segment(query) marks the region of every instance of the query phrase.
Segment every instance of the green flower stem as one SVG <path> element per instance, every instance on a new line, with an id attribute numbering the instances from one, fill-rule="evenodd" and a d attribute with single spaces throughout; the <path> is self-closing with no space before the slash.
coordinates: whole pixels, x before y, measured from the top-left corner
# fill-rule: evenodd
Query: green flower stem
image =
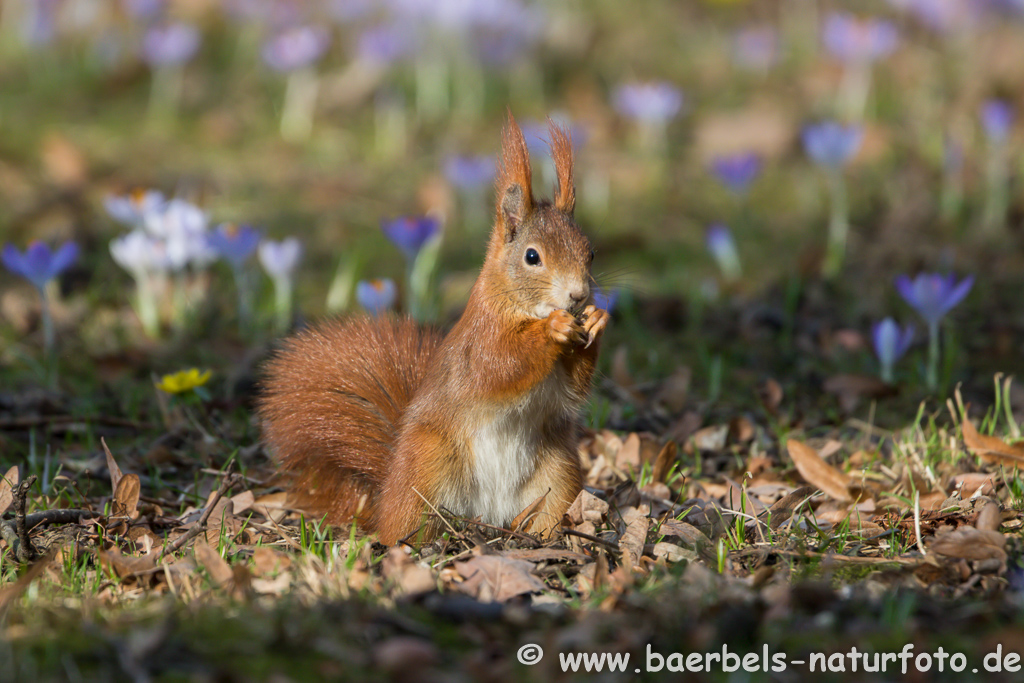
<path id="1" fill-rule="evenodd" d="M 374 113 L 374 144 L 375 153 L 382 159 L 391 159 L 402 155 L 407 147 L 408 129 L 408 123 L 404 103 L 398 95 L 382 95 L 375 98 Z"/>
<path id="2" fill-rule="evenodd" d="M 417 112 L 421 120 L 432 121 L 439 119 L 448 112 L 450 107 L 449 96 L 449 68 L 446 60 L 440 55 L 429 55 L 417 61 L 415 68 L 415 92 Z"/>
<path id="3" fill-rule="evenodd" d="M 929 390 L 934 391 L 938 388 L 938 368 L 940 357 L 939 325 L 936 321 L 935 323 L 929 323 L 929 336 L 928 355 L 926 369 L 926 385 Z"/>
<path id="4" fill-rule="evenodd" d="M 176 116 L 181 97 L 183 82 L 183 70 L 181 65 L 173 66 L 158 67 L 153 70 L 148 114 L 151 121 L 172 121 Z"/>
<path id="5" fill-rule="evenodd" d="M 987 192 L 983 220 L 983 227 L 988 234 L 998 234 L 999 229 L 1005 226 L 1008 207 L 1009 203 L 1007 157 L 1001 145 L 993 144 L 989 147 L 987 162 Z"/>
<path id="6" fill-rule="evenodd" d="M 865 117 L 867 102 L 870 91 L 872 79 L 871 66 L 870 62 L 863 60 L 858 60 L 846 67 L 841 86 L 841 99 L 843 103 L 845 118 L 850 121 L 863 121 Z"/>
<path id="7" fill-rule="evenodd" d="M 828 242 L 823 274 L 827 278 L 831 278 L 838 274 L 844 262 L 849 225 L 846 186 L 841 169 L 829 169 L 826 174 L 829 188 L 831 206 L 828 230 Z"/>
<path id="8" fill-rule="evenodd" d="M 172 297 L 172 322 L 174 327 L 177 332 L 183 331 L 186 326 L 189 303 L 189 297 L 187 279 L 184 271 L 175 273 L 174 280 L 174 289 Z"/>
<path id="9" fill-rule="evenodd" d="M 160 328 L 159 315 L 152 277 L 150 273 L 138 273 L 136 277 L 137 294 L 136 299 L 136 311 L 146 335 L 154 339 L 158 337 Z"/>
<path id="10" fill-rule="evenodd" d="M 292 317 L 292 280 L 287 277 L 273 278 L 275 293 L 276 329 L 280 334 L 285 332 L 290 328 Z"/>
<path id="11" fill-rule="evenodd" d="M 439 232 L 436 236 L 423 246 L 416 258 L 411 264 L 408 274 L 409 306 L 409 313 L 415 320 L 424 320 L 429 314 L 428 303 L 431 281 L 438 262 L 443 233 Z"/>
<path id="12" fill-rule="evenodd" d="M 315 108 L 319 87 L 319 80 L 315 71 L 311 67 L 294 71 L 288 76 L 281 120 L 280 131 L 282 138 L 290 142 L 303 142 L 309 138 L 312 130 Z"/>
<path id="13" fill-rule="evenodd" d="M 232 268 L 233 277 L 237 288 L 239 309 L 238 313 L 239 319 L 239 332 L 244 336 L 251 328 L 253 302 L 252 289 L 250 285 L 250 279 L 247 272 L 244 267 Z"/>
<path id="14" fill-rule="evenodd" d="M 39 290 L 41 302 L 41 317 L 44 339 L 44 365 L 50 386 L 56 389 L 57 373 L 57 363 L 55 329 L 50 301 L 45 288 Z"/>
<path id="15" fill-rule="evenodd" d="M 339 313 L 348 309 L 351 303 L 353 293 L 355 289 L 357 279 L 359 260 L 354 257 L 343 257 L 339 262 L 327 294 L 326 307 L 329 313 Z"/>
<path id="16" fill-rule="evenodd" d="M 948 223 L 952 223 L 960 213 L 963 202 L 963 192 L 961 172 L 948 169 L 943 173 L 943 182 L 940 200 L 940 214 L 944 222 Z"/>
<path id="17" fill-rule="evenodd" d="M 881 366 L 881 370 L 880 375 L 883 382 L 890 385 L 894 383 L 894 379 L 893 364 L 883 363 Z"/>

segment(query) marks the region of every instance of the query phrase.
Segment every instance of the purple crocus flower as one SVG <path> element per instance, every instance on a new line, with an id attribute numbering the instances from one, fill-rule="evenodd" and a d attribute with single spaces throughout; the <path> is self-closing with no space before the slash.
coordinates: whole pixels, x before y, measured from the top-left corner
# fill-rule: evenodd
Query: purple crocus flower
<path id="1" fill-rule="evenodd" d="M 907 276 L 901 275 L 895 280 L 895 285 L 900 295 L 924 319 L 931 329 L 935 328 L 944 316 L 967 295 L 973 285 L 974 277 L 969 275 L 957 283 L 955 276 L 930 273 L 921 273 L 912 280 Z"/>
<path id="2" fill-rule="evenodd" d="M 209 235 L 208 244 L 220 257 L 225 259 L 234 269 L 240 269 L 243 265 L 257 250 L 261 237 L 260 232 L 248 225 L 237 226 L 229 223 L 222 223 Z"/>
<path id="3" fill-rule="evenodd" d="M 593 292 L 593 305 L 597 308 L 608 312 L 612 312 L 617 302 L 620 293 L 618 289 L 606 291 L 601 289 L 595 289 Z"/>
<path id="4" fill-rule="evenodd" d="M 142 47 L 142 56 L 151 67 L 175 66 L 183 64 L 191 59 L 199 49 L 200 37 L 198 30 L 190 24 L 175 22 L 152 27 L 145 34 Z"/>
<path id="5" fill-rule="evenodd" d="M 144 215 L 144 226 L 148 233 L 164 242 L 168 261 L 172 269 L 179 270 L 190 264 L 200 269 L 215 261 L 217 253 L 210 247 L 207 234 L 208 216 L 203 210 L 186 200 L 174 198 Z"/>
<path id="6" fill-rule="evenodd" d="M 992 142 L 999 143 L 1004 142 L 1008 137 L 1013 124 L 1014 116 L 1013 107 L 1006 101 L 993 99 L 985 102 L 981 108 L 980 117 L 985 133 Z"/>
<path id="7" fill-rule="evenodd" d="M 356 297 L 359 304 L 371 314 L 378 315 L 390 309 L 394 306 L 397 295 L 397 287 L 392 279 L 375 279 L 368 281 L 359 281 L 356 286 Z"/>
<path id="8" fill-rule="evenodd" d="M 425 244 L 439 232 L 440 222 L 435 218 L 428 216 L 407 216 L 381 222 L 381 227 L 386 236 L 402 251 L 410 262 L 414 261 Z"/>
<path id="9" fill-rule="evenodd" d="M 895 363 L 904 355 L 913 342 L 914 332 L 913 326 L 909 325 L 902 329 L 890 316 L 872 326 L 872 340 L 875 352 L 880 362 L 883 380 L 891 383 Z"/>
<path id="10" fill-rule="evenodd" d="M 451 156 L 446 159 L 444 165 L 444 173 L 450 183 L 461 190 L 475 190 L 492 182 L 495 175 L 495 163 L 493 158 L 489 156 Z"/>
<path id="11" fill-rule="evenodd" d="M 330 43 L 330 36 L 325 28 L 318 26 L 293 26 L 282 31 L 271 37 L 264 45 L 262 51 L 263 59 L 270 68 L 280 72 L 288 72 L 307 67 L 319 60 L 325 53 Z"/>
<path id="12" fill-rule="evenodd" d="M 802 134 L 803 143 L 808 156 L 817 163 L 832 168 L 839 168 L 848 162 L 856 153 L 860 147 L 863 137 L 863 130 L 860 126 L 854 125 L 845 126 L 837 122 L 828 121 L 805 127 Z"/>
<path id="13" fill-rule="evenodd" d="M 111 241 L 109 248 L 115 262 L 130 273 L 138 280 L 155 271 L 168 270 L 170 266 L 164 242 L 149 235 L 141 229 L 137 229 Z"/>
<path id="14" fill-rule="evenodd" d="M 128 15 L 138 20 L 146 21 L 156 19 L 162 15 L 166 6 L 167 0 L 121 0 L 121 6 Z"/>
<path id="15" fill-rule="evenodd" d="M 59 8 L 60 0 L 36 0 L 26 4 L 26 13 L 22 25 L 22 34 L 25 41 L 30 47 L 42 47 L 51 43 L 55 37 L 56 31 L 57 12 Z"/>
<path id="16" fill-rule="evenodd" d="M 890 0 L 890 4 L 901 10 L 907 11 L 928 28 L 939 33 L 947 33 L 957 30 L 969 29 L 976 24 L 984 9 L 985 0 Z"/>
<path id="17" fill-rule="evenodd" d="M 741 30 L 734 36 L 733 47 L 733 60 L 738 66 L 748 69 L 764 70 L 773 66 L 778 59 L 779 47 L 778 34 L 772 26 L 753 26 Z"/>
<path id="18" fill-rule="evenodd" d="M 66 242 L 54 252 L 44 242 L 35 241 L 30 243 L 25 252 L 21 253 L 13 244 L 7 244 L 0 255 L 0 259 L 8 270 L 27 279 L 42 292 L 48 282 L 70 267 L 78 257 L 79 249 L 75 242 Z"/>
<path id="19" fill-rule="evenodd" d="M 258 257 L 261 264 L 269 275 L 274 279 L 289 280 L 300 262 L 302 254 L 302 246 L 297 238 L 291 237 L 278 242 L 267 240 L 260 243 L 258 247 Z"/>
<path id="20" fill-rule="evenodd" d="M 109 195 L 104 198 L 104 206 L 108 214 L 115 220 L 130 227 L 142 226 L 146 215 L 155 211 L 166 201 L 163 193 L 153 190 L 143 190 L 139 189 L 124 195 Z"/>
<path id="21" fill-rule="evenodd" d="M 712 171 L 719 181 L 736 194 L 744 194 L 760 172 L 761 164 L 760 158 L 755 154 L 749 152 L 714 158 L 710 165 Z"/>
<path id="22" fill-rule="evenodd" d="M 888 21 L 870 18 L 861 20 L 849 14 L 836 12 L 829 15 L 825 22 L 823 33 L 823 42 L 827 50 L 836 58 L 845 62 L 872 62 L 889 55 L 896 49 L 899 37 L 895 26 Z"/>
<path id="23" fill-rule="evenodd" d="M 330 0 L 327 4 L 327 10 L 332 17 L 339 22 L 346 23 L 360 19 L 370 14 L 377 5 L 377 0 Z"/>
<path id="24" fill-rule="evenodd" d="M 416 47 L 416 36 L 405 24 L 385 24 L 364 30 L 358 37 L 356 45 L 356 55 L 368 61 L 383 64 L 388 64 L 396 61 L 410 54 Z"/>
<path id="25" fill-rule="evenodd" d="M 630 119 L 649 124 L 663 124 L 678 115 L 684 104 L 684 98 L 681 90 L 666 82 L 624 84 L 616 89 L 613 96 L 613 105 L 620 114 Z"/>

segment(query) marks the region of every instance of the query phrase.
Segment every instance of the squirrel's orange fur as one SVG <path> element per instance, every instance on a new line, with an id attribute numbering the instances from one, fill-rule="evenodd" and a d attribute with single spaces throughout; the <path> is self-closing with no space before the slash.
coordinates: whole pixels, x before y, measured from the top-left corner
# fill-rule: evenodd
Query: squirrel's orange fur
<path id="1" fill-rule="evenodd" d="M 405 319 L 363 317 L 325 323 L 290 337 L 269 363 L 259 408 L 266 441 L 284 471 L 293 477 L 293 494 L 299 506 L 336 524 L 354 520 L 389 545 L 418 531 L 432 508 L 504 527 L 536 500 L 544 498 L 527 527 L 548 535 L 582 487 L 576 418 L 588 392 L 607 313 L 591 305 L 591 246 L 574 222 L 573 158 L 569 135 L 552 124 L 551 146 L 558 179 L 553 204 L 533 200 L 530 165 L 524 135 L 511 117 L 503 133 L 501 167 L 496 180 L 496 218 L 484 264 L 462 317 L 444 338 Z M 438 531 L 435 517 L 425 525 L 426 538 Z"/>

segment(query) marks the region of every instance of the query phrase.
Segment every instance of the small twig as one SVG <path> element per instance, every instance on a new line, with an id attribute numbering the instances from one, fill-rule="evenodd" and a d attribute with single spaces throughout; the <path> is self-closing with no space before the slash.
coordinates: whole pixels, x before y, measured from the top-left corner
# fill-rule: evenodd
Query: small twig
<path id="1" fill-rule="evenodd" d="M 542 547 L 543 544 L 529 536 L 512 530 L 497 526 L 488 524 L 474 519 L 463 519 L 462 521 L 466 523 L 496 531 L 507 534 L 530 543 L 535 548 Z"/>
<path id="2" fill-rule="evenodd" d="M 921 552 L 922 556 L 926 556 L 927 552 L 922 540 L 921 525 L 920 492 L 915 490 L 914 499 L 914 523 L 917 545 Z"/>
<path id="3" fill-rule="evenodd" d="M 13 504 L 16 510 L 15 523 L 17 538 L 19 542 L 14 554 L 19 562 L 28 562 L 36 558 L 38 554 L 32 545 L 28 535 L 28 528 L 26 524 L 26 514 L 27 496 L 29 489 L 33 486 L 37 479 L 36 475 L 31 475 L 21 482 L 15 491 Z"/>
<path id="4" fill-rule="evenodd" d="M 220 486 L 204 510 L 198 521 L 184 534 L 171 544 L 164 546 L 157 557 L 157 562 L 166 555 L 175 552 L 204 530 L 211 514 L 223 496 L 239 481 L 231 471 L 234 463 L 229 463 L 226 471 L 226 475 Z"/>
<path id="5" fill-rule="evenodd" d="M 448 528 L 453 536 L 459 536 L 459 534 L 452 526 L 449 522 L 432 503 L 425 498 L 414 486 L 412 489 L 431 510 Z M 398 541 L 401 544 L 410 545 L 407 540 L 421 531 L 419 528 Z"/>
<path id="6" fill-rule="evenodd" d="M 269 482 L 260 480 L 240 474 L 235 475 L 248 483 L 249 483 L 264 487 L 269 486 Z M 225 472 L 211 468 L 203 468 L 199 470 L 201 473 L 219 477 L 226 476 Z"/>
<path id="7" fill-rule="evenodd" d="M 578 537 L 600 545 L 617 553 L 620 551 L 619 546 L 616 544 L 586 533 L 577 531 L 573 529 L 566 529 L 564 528 L 560 531 L 565 535 Z"/>
<path id="8" fill-rule="evenodd" d="M 42 426 L 65 424 L 86 423 L 94 423 L 107 426 L 134 429 L 142 431 L 159 429 L 157 425 L 122 418 L 103 416 L 86 416 L 82 417 L 67 415 L 52 415 L 48 416 L 21 417 L 12 419 L 0 420 L 0 431 L 27 429 Z"/>

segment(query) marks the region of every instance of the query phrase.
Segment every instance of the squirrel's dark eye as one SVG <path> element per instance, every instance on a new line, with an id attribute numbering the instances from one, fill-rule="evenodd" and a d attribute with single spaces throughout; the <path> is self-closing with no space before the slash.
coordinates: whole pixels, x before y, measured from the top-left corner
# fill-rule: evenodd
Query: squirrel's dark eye
<path id="1" fill-rule="evenodd" d="M 528 248 L 525 254 L 525 261 L 528 265 L 535 266 L 540 265 L 541 259 L 539 254 L 536 249 L 532 248 Z"/>
<path id="2" fill-rule="evenodd" d="M 589 261 L 592 263 L 594 259 L 595 255 L 595 253 L 593 249 L 591 249 L 589 255 Z"/>

